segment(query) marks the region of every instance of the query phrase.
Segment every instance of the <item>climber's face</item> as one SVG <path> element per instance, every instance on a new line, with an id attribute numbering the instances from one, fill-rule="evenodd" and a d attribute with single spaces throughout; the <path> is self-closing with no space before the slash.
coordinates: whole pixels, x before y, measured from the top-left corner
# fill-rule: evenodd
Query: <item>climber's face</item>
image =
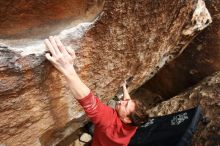
<path id="1" fill-rule="evenodd" d="M 135 105 L 134 101 L 130 99 L 128 99 L 124 100 L 118 101 L 116 106 L 115 109 L 117 111 L 118 115 L 123 122 L 126 123 L 131 123 L 131 121 L 129 117 L 128 117 L 131 113 L 132 112 L 135 110 Z"/>

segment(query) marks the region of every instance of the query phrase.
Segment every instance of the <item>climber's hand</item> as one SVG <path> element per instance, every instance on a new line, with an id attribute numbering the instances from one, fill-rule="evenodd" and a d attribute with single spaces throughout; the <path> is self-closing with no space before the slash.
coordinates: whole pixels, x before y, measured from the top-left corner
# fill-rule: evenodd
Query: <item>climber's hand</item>
<path id="1" fill-rule="evenodd" d="M 127 81 L 124 81 L 121 86 L 121 87 L 126 88 L 127 86 Z"/>
<path id="2" fill-rule="evenodd" d="M 75 57 L 76 59 L 75 53 L 76 52 L 72 49 L 64 46 L 58 37 L 56 37 L 50 36 L 49 39 L 45 39 L 45 41 L 44 41 L 47 48 L 49 49 L 50 53 L 46 53 L 46 57 L 62 74 L 67 75 L 71 74 L 74 70 L 75 71 L 73 66 L 74 62 Z"/>

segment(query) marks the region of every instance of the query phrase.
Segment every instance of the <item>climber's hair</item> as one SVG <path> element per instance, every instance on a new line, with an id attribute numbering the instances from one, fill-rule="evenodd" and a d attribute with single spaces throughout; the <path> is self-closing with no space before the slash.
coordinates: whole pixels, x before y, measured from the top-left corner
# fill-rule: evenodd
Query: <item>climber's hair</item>
<path id="1" fill-rule="evenodd" d="M 139 98 L 141 97 L 137 98 L 134 98 L 133 96 L 132 100 L 134 101 L 135 105 L 135 110 L 128 115 L 128 116 L 132 122 L 131 125 L 138 126 L 139 126 L 147 122 L 149 118 L 149 115 L 147 111 L 148 109 L 153 107 L 157 105 L 156 104 L 163 101 L 162 100 L 162 97 L 160 95 L 149 90 L 145 90 L 145 97 Z M 158 100 L 157 103 L 156 102 L 149 105 L 149 103 L 145 101 L 146 99 L 147 98 Z"/>
<path id="2" fill-rule="evenodd" d="M 148 116 L 146 105 L 145 107 L 144 103 L 137 99 L 131 99 L 134 101 L 135 105 L 135 110 L 128 115 L 128 116 L 132 122 L 131 121 L 130 125 L 135 126 L 139 126 L 143 124 L 148 121 L 149 117 L 149 114 Z"/>

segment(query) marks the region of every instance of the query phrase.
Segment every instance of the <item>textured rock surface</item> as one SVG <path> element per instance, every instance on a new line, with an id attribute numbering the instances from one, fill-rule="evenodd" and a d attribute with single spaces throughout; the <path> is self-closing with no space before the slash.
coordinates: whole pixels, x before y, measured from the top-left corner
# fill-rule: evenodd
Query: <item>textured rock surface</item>
<path id="1" fill-rule="evenodd" d="M 38 37 L 43 38 L 47 37 L 48 35 L 57 33 L 72 23 L 77 23 L 91 20 L 100 10 L 100 6 L 103 1 L 101 0 L 97 1 L 89 0 L 85 1 L 77 0 L 60 0 L 52 1 L 54 0 L 36 1 L 32 0 L 28 1 L 27 0 L 13 1 L 1 0 L 0 3 L 1 7 L 0 8 L 0 38 L 5 38 L 9 39 L 16 38 L 18 39 L 23 38 L 34 38 Z"/>
<path id="2" fill-rule="evenodd" d="M 199 13 L 200 15 L 195 23 L 190 21 L 196 19 L 190 15 L 194 12 L 198 12 L 193 8 L 196 8 L 195 1 L 172 1 L 172 3 L 165 1 L 161 2 L 155 1 L 138 1 L 140 2 L 131 1 L 115 2 L 109 1 L 104 2 L 109 7 L 105 7 L 101 18 L 98 22 L 94 24 L 94 28 L 90 29 L 86 34 L 83 41 L 80 52 L 79 51 L 80 56 L 84 56 L 88 54 L 92 58 L 80 57 L 79 61 L 86 65 L 79 71 L 83 70 L 82 74 L 90 80 L 89 84 L 91 88 L 97 90 L 97 94 L 102 97 L 106 97 L 113 96 L 119 85 L 122 83 L 123 79 L 133 76 L 134 78 L 130 87 L 132 89 L 136 89 L 147 80 L 153 76 L 165 64 L 179 55 L 184 49 L 195 35 L 195 34 L 200 28 L 196 29 L 187 35 L 183 35 L 186 31 L 191 30 L 202 20 L 207 20 L 204 22 L 208 23 L 211 21 L 206 14 Z M 107 11 L 110 9 L 114 11 Z M 194 13 L 196 17 L 198 15 Z"/>
<path id="3" fill-rule="evenodd" d="M 216 146 L 220 144 L 220 89 L 220 72 L 218 72 L 214 74 L 214 75 L 207 78 L 203 81 L 190 89 L 179 95 L 167 101 L 165 101 L 153 108 L 149 110 L 149 112 L 151 116 L 155 116 L 164 115 L 191 108 L 199 105 L 202 109 L 203 113 L 204 116 L 207 120 L 206 124 L 201 124 L 198 129 L 193 139 L 192 145 L 199 146 Z"/>
<path id="4" fill-rule="evenodd" d="M 76 63 L 77 72 L 86 84 L 100 97 L 105 101 L 114 95 L 121 83 L 128 77 L 133 76 L 134 78 L 130 86 L 130 90 L 136 89 L 147 80 L 153 76 L 162 67 L 181 53 L 196 34 L 210 23 L 211 19 L 201 0 L 197 1 L 183 1 L 175 0 L 171 2 L 170 0 L 156 1 L 149 0 L 145 1 L 116 1 L 106 0 L 101 14 L 96 20 L 90 23 L 84 23 L 74 26 L 77 17 L 64 25 L 49 25 L 53 29 L 60 28 L 53 31 L 46 31 L 47 27 L 40 28 L 48 34 L 56 34 L 63 40 L 66 45 L 75 49 L 78 57 Z M 44 56 L 45 50 L 42 39 L 45 35 L 38 37 L 34 28 L 38 28 L 41 23 L 47 25 L 46 19 L 38 19 L 39 16 L 48 14 L 48 20 L 54 23 L 75 16 L 65 11 L 61 17 L 55 17 L 53 9 L 55 5 L 60 8 L 58 12 L 63 8 L 60 4 L 54 1 L 48 1 L 40 3 L 33 1 L 23 1 L 28 11 L 10 9 L 7 11 L 7 6 L 14 5 L 8 1 L 4 8 L 0 9 L 2 12 L 10 12 L 12 19 L 4 20 L 5 24 L 0 24 L 0 29 L 4 32 L 0 39 L 0 75 L 0 143 L 10 146 L 25 145 L 44 145 L 48 146 L 58 143 L 63 139 L 74 132 L 79 127 L 83 124 L 83 113 L 77 103 L 72 97 L 69 91 L 66 87 L 64 78 L 46 61 Z M 20 24 L 21 20 L 15 22 L 13 18 L 18 17 L 27 20 L 33 18 L 35 22 L 28 24 Z M 97 7 L 96 12 L 102 8 L 102 1 L 87 1 L 97 3 Z M 37 11 L 40 6 L 48 9 L 49 14 L 42 11 Z M 20 28 L 16 30 L 9 25 L 5 30 L 6 24 L 12 24 Z M 29 15 L 29 10 L 34 7 L 33 15 Z M 71 2 L 66 0 L 64 4 L 69 6 Z M 29 31 L 34 37 L 29 39 Z M 32 32 L 29 28 L 34 27 Z"/>
<path id="5" fill-rule="evenodd" d="M 205 30 L 196 37 L 183 52 L 180 57 L 171 62 L 158 72 L 157 75 L 150 80 L 143 86 L 143 90 L 148 89 L 155 92 L 159 94 L 164 98 L 169 98 L 180 93 L 184 89 L 189 87 L 206 77 L 217 71 L 220 71 L 220 13 L 220 1 L 215 0 L 213 1 L 206 1 L 207 8 L 209 9 L 213 19 L 213 23 Z"/>

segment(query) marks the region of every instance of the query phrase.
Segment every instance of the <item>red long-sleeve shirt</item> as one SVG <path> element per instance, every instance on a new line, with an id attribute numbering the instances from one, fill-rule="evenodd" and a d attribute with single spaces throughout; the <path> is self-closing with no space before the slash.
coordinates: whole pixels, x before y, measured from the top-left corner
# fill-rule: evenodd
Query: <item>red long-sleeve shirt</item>
<path id="1" fill-rule="evenodd" d="M 87 115 L 93 123 L 95 126 L 94 134 L 92 144 L 92 146 L 127 146 L 129 142 L 131 137 L 135 134 L 137 127 L 128 125 L 122 122 L 118 116 L 116 111 L 102 103 L 101 101 L 90 92 L 87 96 L 80 100 L 79 101 L 79 102 L 84 109 Z"/>

